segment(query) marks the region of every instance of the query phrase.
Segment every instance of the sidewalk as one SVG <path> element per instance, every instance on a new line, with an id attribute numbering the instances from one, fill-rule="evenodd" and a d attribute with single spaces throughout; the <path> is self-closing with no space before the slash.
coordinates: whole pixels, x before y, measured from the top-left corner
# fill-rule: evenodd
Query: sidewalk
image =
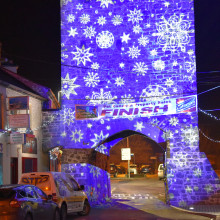
<path id="1" fill-rule="evenodd" d="M 186 212 L 203 216 L 209 217 L 210 219 L 217 220 L 217 219 L 220 220 L 220 205 L 194 205 L 186 207 L 184 209 L 175 207 L 172 207 L 178 210 L 180 210 Z"/>

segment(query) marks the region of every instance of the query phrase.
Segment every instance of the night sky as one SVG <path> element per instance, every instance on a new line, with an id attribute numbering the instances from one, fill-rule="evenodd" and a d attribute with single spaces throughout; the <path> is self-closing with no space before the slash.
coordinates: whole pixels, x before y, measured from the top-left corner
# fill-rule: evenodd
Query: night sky
<path id="1" fill-rule="evenodd" d="M 0 40 L 3 44 L 3 56 L 13 60 L 19 67 L 18 73 L 23 76 L 47 87 L 51 88 L 56 95 L 60 88 L 60 8 L 60 4 L 58 0 L 9 0 L 1 2 L 0 13 Z M 216 72 L 212 73 L 211 71 L 220 71 L 220 25 L 219 0 L 195 0 L 196 53 L 197 59 L 198 93 L 217 86 L 220 84 L 220 72 Z M 219 89 L 200 95 L 199 96 L 199 106 L 203 109 L 220 109 L 220 103 L 215 101 L 220 93 L 220 87 Z M 218 114 L 217 111 L 212 114 Z"/>

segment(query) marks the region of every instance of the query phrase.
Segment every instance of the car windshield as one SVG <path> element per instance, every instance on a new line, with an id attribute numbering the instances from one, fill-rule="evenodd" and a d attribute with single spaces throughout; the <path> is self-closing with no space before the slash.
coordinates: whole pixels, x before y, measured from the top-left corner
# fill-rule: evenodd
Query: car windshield
<path id="1" fill-rule="evenodd" d="M 163 170 L 164 166 L 163 168 L 163 165 L 160 165 L 159 170 Z"/>
<path id="2" fill-rule="evenodd" d="M 0 199 L 4 199 L 11 198 L 15 193 L 15 191 L 11 188 L 2 188 L 4 189 L 0 189 Z"/>

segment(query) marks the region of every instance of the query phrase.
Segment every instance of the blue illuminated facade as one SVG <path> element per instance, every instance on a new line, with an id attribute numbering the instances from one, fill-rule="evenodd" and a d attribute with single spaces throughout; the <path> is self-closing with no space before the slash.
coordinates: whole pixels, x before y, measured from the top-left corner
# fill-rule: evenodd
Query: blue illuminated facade
<path id="1" fill-rule="evenodd" d="M 100 142 L 120 131 L 131 130 L 139 132 L 149 137 L 158 143 L 168 141 L 167 176 L 168 197 L 171 205 L 183 207 L 192 204 L 199 203 L 218 190 L 215 180 L 219 181 L 204 153 L 199 153 L 198 113 L 196 109 L 174 114 L 152 114 L 147 117 L 136 117 L 132 115 L 127 117 L 101 117 L 97 119 L 75 120 L 75 105 L 92 105 L 96 106 L 117 104 L 125 105 L 129 103 L 161 102 L 172 99 L 180 99 L 197 94 L 196 78 L 194 18 L 193 1 L 189 0 L 114 0 L 62 0 L 61 5 L 61 55 L 62 73 L 61 77 L 62 87 L 62 110 L 55 116 L 59 122 L 59 135 L 51 135 L 46 142 L 47 147 L 60 144 L 66 149 L 96 148 L 100 153 L 107 154 L 114 143 L 99 145 Z M 109 174 L 105 171 L 88 164 L 62 164 L 62 170 L 66 172 L 78 171 L 83 175 L 87 175 L 87 191 L 91 201 L 106 201 L 109 197 Z M 207 178 L 211 178 L 214 182 L 210 183 Z"/>

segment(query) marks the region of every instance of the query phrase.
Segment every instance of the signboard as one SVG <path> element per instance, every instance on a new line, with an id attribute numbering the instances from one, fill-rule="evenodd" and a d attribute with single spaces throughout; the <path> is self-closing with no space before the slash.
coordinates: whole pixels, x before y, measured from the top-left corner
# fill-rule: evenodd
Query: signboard
<path id="1" fill-rule="evenodd" d="M 21 96 L 19 97 L 9 97 L 9 110 L 25 110 L 29 109 L 29 97 L 27 96 Z"/>
<path id="2" fill-rule="evenodd" d="M 94 106 L 80 105 L 75 105 L 75 118 L 79 120 L 86 119 L 91 119 L 98 118 L 98 106 Z"/>
<path id="3" fill-rule="evenodd" d="M 26 135 L 26 143 L 22 145 L 22 153 L 37 154 L 37 138 L 36 140 L 35 135 L 27 134 Z"/>
<path id="4" fill-rule="evenodd" d="M 129 148 L 121 148 L 121 160 L 131 160 L 131 149 Z"/>
<path id="5" fill-rule="evenodd" d="M 9 128 L 28 128 L 29 126 L 29 114 L 19 114 L 15 115 L 9 115 Z"/>
<path id="6" fill-rule="evenodd" d="M 24 144 L 24 138 L 25 140 L 24 135 L 26 134 L 20 133 L 11 133 L 10 136 L 10 144 Z"/>
<path id="7" fill-rule="evenodd" d="M 139 117 L 144 117 L 175 114 L 181 113 L 192 112 L 197 111 L 197 95 L 192 95 L 194 96 L 189 96 L 185 97 L 169 99 L 158 100 L 145 102 L 130 103 L 120 104 L 109 104 L 97 106 L 76 106 L 76 112 L 77 114 L 77 107 L 80 117 L 76 115 L 76 119 L 95 118 L 116 118 Z M 88 112 L 93 111 L 95 112 L 92 118 Z M 88 111 L 84 110 L 88 107 Z"/>

